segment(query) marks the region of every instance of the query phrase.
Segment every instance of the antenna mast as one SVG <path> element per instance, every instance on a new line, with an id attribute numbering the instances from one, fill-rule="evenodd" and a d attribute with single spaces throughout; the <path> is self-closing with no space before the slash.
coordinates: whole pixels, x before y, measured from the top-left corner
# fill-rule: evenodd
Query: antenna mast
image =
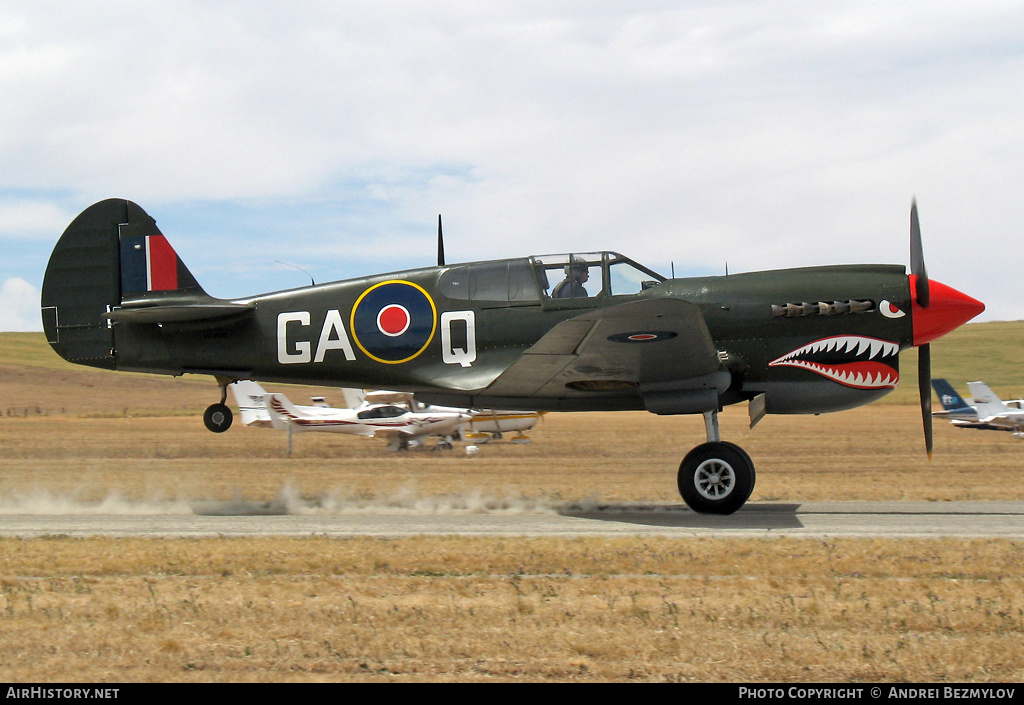
<path id="1" fill-rule="evenodd" d="M 437 252 L 438 267 L 445 266 L 445 261 L 443 241 L 442 228 L 441 216 L 439 213 L 438 218 Z"/>

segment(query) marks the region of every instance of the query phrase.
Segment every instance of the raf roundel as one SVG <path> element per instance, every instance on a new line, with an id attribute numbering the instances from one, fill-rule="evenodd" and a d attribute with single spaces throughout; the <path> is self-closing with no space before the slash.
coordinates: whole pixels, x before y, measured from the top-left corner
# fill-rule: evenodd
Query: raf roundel
<path id="1" fill-rule="evenodd" d="M 405 307 L 399 304 L 391 304 L 381 309 L 377 316 L 377 326 L 379 331 L 385 335 L 391 337 L 398 337 L 405 333 L 409 328 L 412 320 L 410 313 Z"/>
<path id="2" fill-rule="evenodd" d="M 609 341 L 620 343 L 649 343 L 669 340 L 676 337 L 678 333 L 671 331 L 667 331 L 652 330 L 648 331 L 639 331 L 616 334 L 608 337 Z"/>
<path id="3" fill-rule="evenodd" d="M 413 359 L 422 353 L 431 342 L 436 330 L 436 308 L 430 296 L 422 287 L 407 281 L 389 280 L 377 284 L 364 291 L 353 307 L 351 317 L 351 328 L 356 345 L 373 360 L 387 364 L 399 364 Z"/>

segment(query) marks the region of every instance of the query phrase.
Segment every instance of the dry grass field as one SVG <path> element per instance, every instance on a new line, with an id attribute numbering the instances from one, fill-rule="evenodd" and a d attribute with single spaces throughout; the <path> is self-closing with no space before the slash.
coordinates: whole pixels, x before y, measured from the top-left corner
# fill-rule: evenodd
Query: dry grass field
<path id="1" fill-rule="evenodd" d="M 1024 616 L 1020 546 L 1001 541 L 750 540 L 438 538 L 402 539 L 68 539 L 0 540 L 3 564 L 0 592 L 0 678 L 8 682 L 333 681 L 538 681 L 910 682 L 1019 681 L 1024 674 L 1020 645 Z"/>
<path id="2" fill-rule="evenodd" d="M 0 679 L 10 682 L 331 681 L 1017 681 L 1024 677 L 1024 547 L 1013 541 L 581 538 L 239 539 L 0 538 Z M 288 458 L 284 434 L 239 426 L 217 436 L 204 430 L 200 411 L 217 396 L 211 381 L 105 373 L 58 362 L 37 334 L 1 334 L 0 352 L 0 511 L 130 510 L 153 500 L 242 499 L 269 502 L 288 492 L 312 502 L 366 506 L 398 504 L 422 511 L 507 505 L 514 502 L 633 501 L 678 502 L 673 472 L 684 452 L 704 439 L 700 418 L 663 418 L 644 413 L 548 414 L 525 445 L 487 444 L 475 458 L 453 450 L 385 454 L 382 442 L 324 434 L 298 434 Z M 744 446 L 757 464 L 758 482 L 751 501 L 1023 499 L 1024 443 L 1004 433 L 965 432 L 937 423 L 935 458 L 925 459 L 917 408 L 897 401 L 822 417 L 769 417 L 751 431 L 740 407 L 723 413 L 723 436 Z M 972 345 L 987 336 L 1019 342 L 1022 327 L 1010 323 L 966 327 Z M 943 371 L 936 346 L 936 372 L 960 386 L 989 372 Z M 1019 382 L 1008 375 L 985 380 L 1005 394 Z M 303 402 L 309 389 L 267 385 Z M 967 366 L 966 353 L 949 351 L 948 359 Z"/>

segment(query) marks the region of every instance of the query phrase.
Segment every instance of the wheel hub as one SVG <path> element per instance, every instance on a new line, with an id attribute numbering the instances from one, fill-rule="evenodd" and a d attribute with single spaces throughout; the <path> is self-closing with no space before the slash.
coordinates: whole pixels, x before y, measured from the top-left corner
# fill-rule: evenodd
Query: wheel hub
<path id="1" fill-rule="evenodd" d="M 736 481 L 736 476 L 732 466 L 720 459 L 710 459 L 698 464 L 694 474 L 694 484 L 699 494 L 709 500 L 719 500 L 727 496 L 733 491 Z"/>

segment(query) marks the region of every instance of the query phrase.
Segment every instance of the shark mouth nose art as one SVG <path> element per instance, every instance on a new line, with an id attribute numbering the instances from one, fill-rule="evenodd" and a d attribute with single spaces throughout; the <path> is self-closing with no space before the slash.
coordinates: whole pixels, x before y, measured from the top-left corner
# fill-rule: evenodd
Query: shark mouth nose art
<path id="1" fill-rule="evenodd" d="M 895 388 L 899 381 L 899 372 L 894 366 L 899 350 L 899 344 L 874 338 L 859 336 L 833 336 L 809 343 L 770 362 L 769 366 L 795 367 L 813 372 L 845 386 L 860 389 L 874 389 Z"/>

